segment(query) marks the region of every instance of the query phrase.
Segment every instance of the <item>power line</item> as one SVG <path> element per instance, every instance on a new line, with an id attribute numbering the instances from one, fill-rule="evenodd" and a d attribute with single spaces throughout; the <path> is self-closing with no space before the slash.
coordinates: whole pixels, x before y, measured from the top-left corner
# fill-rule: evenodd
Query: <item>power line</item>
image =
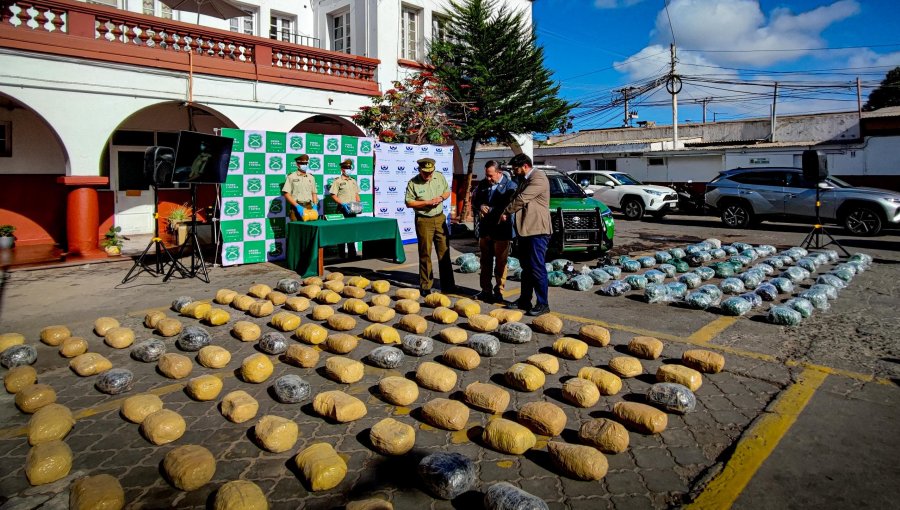
<path id="1" fill-rule="evenodd" d="M 670 28 L 671 33 L 672 37 L 672 45 L 676 44 L 676 41 L 674 29 L 669 12 L 669 10 L 668 6 L 669 2 L 668 0 L 664 0 L 666 14 Z"/>
<path id="2" fill-rule="evenodd" d="M 853 46 L 830 47 L 808 48 L 788 48 L 766 49 L 738 50 L 719 50 L 697 49 L 681 49 L 681 51 L 710 53 L 744 53 L 767 52 L 786 52 L 809 51 L 826 51 L 850 49 L 861 49 L 881 47 L 893 47 L 900 46 L 900 43 L 890 43 L 888 44 Z"/>

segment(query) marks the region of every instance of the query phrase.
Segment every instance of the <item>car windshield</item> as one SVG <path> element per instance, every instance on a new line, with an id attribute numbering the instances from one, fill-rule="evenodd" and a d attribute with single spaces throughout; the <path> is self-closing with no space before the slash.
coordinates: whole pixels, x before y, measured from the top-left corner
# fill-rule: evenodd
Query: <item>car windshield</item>
<path id="1" fill-rule="evenodd" d="M 610 175 L 622 185 L 641 185 L 642 183 L 628 174 L 624 173 L 614 173 Z"/>
<path id="2" fill-rule="evenodd" d="M 545 172 L 549 181 L 551 197 L 557 198 L 568 197 L 583 198 L 586 196 L 580 187 L 569 177 L 560 173 L 554 172 Z"/>
<path id="3" fill-rule="evenodd" d="M 840 179 L 833 176 L 829 176 L 826 181 L 831 184 L 835 187 L 842 188 L 852 188 L 852 185 Z"/>

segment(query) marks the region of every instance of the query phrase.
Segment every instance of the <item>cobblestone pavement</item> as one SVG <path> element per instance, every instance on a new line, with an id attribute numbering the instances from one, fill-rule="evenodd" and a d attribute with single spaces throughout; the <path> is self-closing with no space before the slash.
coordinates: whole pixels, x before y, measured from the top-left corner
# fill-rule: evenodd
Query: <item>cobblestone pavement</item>
<path id="1" fill-rule="evenodd" d="M 136 332 L 138 341 L 154 337 L 164 340 L 170 352 L 179 352 L 172 338 L 164 339 L 141 323 L 150 308 L 165 309 L 180 294 L 209 300 L 221 286 L 245 292 L 253 282 L 270 284 L 293 273 L 269 264 L 213 271 L 213 285 L 184 281 L 161 287 L 154 281 L 110 290 L 126 268 L 122 264 L 14 274 L 4 295 L 4 316 L 0 331 L 20 331 L 39 349 L 38 382 L 51 385 L 57 391 L 57 401 L 73 410 L 78 422 L 65 440 L 75 454 L 70 476 L 47 486 L 29 487 L 23 468 L 29 448 L 24 432 L 29 416 L 17 411 L 11 394 L 0 395 L 0 460 L 5 467 L 0 474 L 0 508 L 67 508 L 69 482 L 86 474 L 111 473 L 121 481 L 129 508 L 207 508 L 217 488 L 229 480 L 251 480 L 262 488 L 272 508 L 338 508 L 351 501 L 374 496 L 390 500 L 396 508 L 480 508 L 483 491 L 494 481 L 507 481 L 546 500 L 551 508 L 668 508 L 686 503 L 720 470 L 738 440 L 803 370 L 802 363 L 788 363 L 774 355 L 726 355 L 724 372 L 704 375 L 695 412 L 684 415 L 670 414 L 667 430 L 654 436 L 630 432 L 630 446 L 624 454 L 608 455 L 609 473 L 599 482 L 576 481 L 560 474 L 550 461 L 545 437 L 539 437 L 537 446 L 522 456 L 501 454 L 483 445 L 480 431 L 494 416 L 472 408 L 466 429 L 455 433 L 436 429 L 421 421 L 420 406 L 436 397 L 462 399 L 462 390 L 473 381 L 490 382 L 505 388 L 513 396 L 504 417 L 514 418 L 514 411 L 529 401 L 544 400 L 560 405 L 569 421 L 559 440 L 575 443 L 581 422 L 610 415 L 611 406 L 620 401 L 642 401 L 660 365 L 679 361 L 684 350 L 694 347 L 691 335 L 718 318 L 712 314 L 663 305 L 649 305 L 626 299 L 598 301 L 594 294 L 555 289 L 552 302 L 565 319 L 562 335 L 576 336 L 583 322 L 614 321 L 610 346 L 589 348 L 587 357 L 577 361 L 560 359 L 560 370 L 535 392 L 522 392 L 507 387 L 502 375 L 508 367 L 537 352 L 549 352 L 555 336 L 536 333 L 530 344 L 501 344 L 500 352 L 469 372 L 459 371 L 456 387 L 444 393 L 421 389 L 418 399 L 408 407 L 392 406 L 381 399 L 376 383 L 388 374 L 411 378 L 418 363 L 435 360 L 450 346 L 436 339 L 434 352 L 421 358 L 407 356 L 395 371 L 367 366 L 363 380 L 349 385 L 336 383 L 324 376 L 325 359 L 334 355 L 323 351 L 316 368 L 304 369 L 281 362 L 274 355 L 275 373 L 262 384 L 242 382 L 237 369 L 245 357 L 258 352 L 255 343 L 242 343 L 229 333 L 236 320 L 250 320 L 269 332 L 268 318 L 254 318 L 232 308 L 229 324 L 208 328 L 215 344 L 229 349 L 233 358 L 225 369 L 212 370 L 195 363 L 190 377 L 215 373 L 225 384 L 218 400 L 194 402 L 183 390 L 184 382 L 165 378 L 154 366 L 130 359 L 129 350 L 110 349 L 92 330 L 94 318 L 108 314 Z M 645 375 L 623 380 L 623 390 L 584 410 L 564 401 L 559 387 L 585 366 L 605 367 L 612 357 L 625 353 L 626 345 L 639 329 L 665 332 L 663 356 L 656 360 L 642 360 Z M 125 395 L 109 396 L 94 389 L 95 377 L 79 378 L 53 348 L 36 342 L 41 327 L 63 323 L 115 365 L 135 372 L 134 389 Z M 293 449 L 278 455 L 256 445 L 251 429 L 256 420 L 234 425 L 222 416 L 216 404 L 227 392 L 238 389 L 248 391 L 261 404 L 257 417 L 270 414 L 293 419 L 300 427 L 300 437 Z M 368 408 L 368 415 L 350 424 L 334 423 L 317 416 L 310 403 L 282 404 L 273 399 L 270 386 L 278 376 L 298 373 L 312 385 L 312 395 L 336 388 L 362 399 Z M 439 500 L 422 490 L 414 471 L 420 458 L 438 451 L 460 452 L 475 461 L 480 472 L 476 488 L 452 501 Z M 149 390 L 160 395 L 166 407 L 184 416 L 188 431 L 174 443 L 156 447 L 141 435 L 138 426 L 123 419 L 117 410 L 126 397 Z M 213 481 L 188 493 L 174 488 L 162 475 L 161 461 L 168 451 L 185 444 L 203 444 L 218 461 Z M 348 474 L 337 488 L 311 493 L 292 461 L 297 452 L 316 442 L 329 442 L 347 462 Z M 417 446 L 405 457 L 387 457 L 372 450 L 368 437 L 370 427 L 387 416 L 415 426 Z M 791 331 L 747 320 L 749 344 L 777 343 L 791 336 Z M 363 339 L 346 357 L 361 360 L 378 344 Z M 384 267 L 383 261 L 345 264 L 346 272 Z M 411 281 L 397 268 L 383 272 L 394 280 Z M 446 326 L 429 321 L 426 336 L 434 336 Z M 354 335 L 370 324 L 364 317 L 358 317 Z M 732 334 L 723 347 L 745 347 Z M 474 287 L 474 275 L 460 275 L 461 284 Z M 180 316 L 183 325 L 200 325 L 199 321 Z M 298 312 L 304 322 L 314 322 L 306 312 Z M 427 317 L 431 310 L 423 306 L 421 314 Z"/>

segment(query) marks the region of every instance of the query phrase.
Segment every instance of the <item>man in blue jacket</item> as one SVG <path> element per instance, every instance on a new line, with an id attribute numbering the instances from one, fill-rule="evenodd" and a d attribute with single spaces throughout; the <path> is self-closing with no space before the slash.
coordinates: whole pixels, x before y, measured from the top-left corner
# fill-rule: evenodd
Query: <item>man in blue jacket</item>
<path id="1" fill-rule="evenodd" d="M 479 185 L 474 194 L 473 206 L 477 219 L 477 234 L 479 238 L 480 258 L 480 281 L 481 291 L 475 298 L 487 303 L 502 302 L 507 273 L 507 262 L 511 241 L 514 235 L 511 217 L 501 218 L 504 209 L 509 203 L 517 187 L 511 179 L 500 171 L 496 162 L 492 160 L 485 164 L 485 178 Z M 492 287 L 492 276 L 497 280 Z"/>

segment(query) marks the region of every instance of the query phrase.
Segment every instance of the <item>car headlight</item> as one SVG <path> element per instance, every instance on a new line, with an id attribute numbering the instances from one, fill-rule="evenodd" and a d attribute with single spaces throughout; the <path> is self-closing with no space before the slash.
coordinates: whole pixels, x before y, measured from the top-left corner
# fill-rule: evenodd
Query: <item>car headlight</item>
<path id="1" fill-rule="evenodd" d="M 886 200 L 892 203 L 900 204 L 900 198 L 890 197 L 886 197 Z"/>
<path id="2" fill-rule="evenodd" d="M 665 195 L 665 193 L 660 191 L 649 189 L 641 189 L 646 193 L 655 196 L 661 196 Z"/>

